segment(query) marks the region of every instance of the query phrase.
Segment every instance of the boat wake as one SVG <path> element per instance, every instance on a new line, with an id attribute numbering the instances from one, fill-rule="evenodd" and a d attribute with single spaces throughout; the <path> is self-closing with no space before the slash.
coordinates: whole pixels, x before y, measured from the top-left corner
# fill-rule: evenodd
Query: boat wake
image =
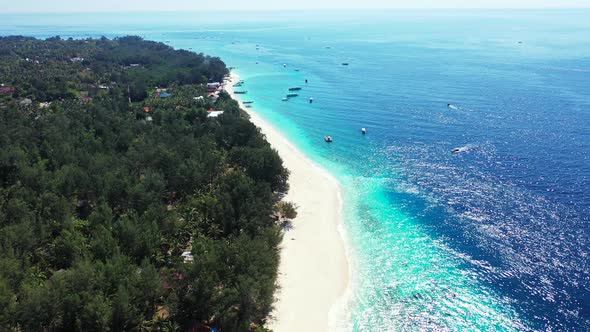
<path id="1" fill-rule="evenodd" d="M 460 107 L 453 104 L 447 104 L 447 107 L 450 109 L 457 110 L 461 110 L 461 108 Z"/>
<path id="2" fill-rule="evenodd" d="M 465 145 L 467 146 L 457 147 L 451 150 L 453 154 L 454 153 L 461 153 L 470 151 L 474 146 L 472 145 Z"/>

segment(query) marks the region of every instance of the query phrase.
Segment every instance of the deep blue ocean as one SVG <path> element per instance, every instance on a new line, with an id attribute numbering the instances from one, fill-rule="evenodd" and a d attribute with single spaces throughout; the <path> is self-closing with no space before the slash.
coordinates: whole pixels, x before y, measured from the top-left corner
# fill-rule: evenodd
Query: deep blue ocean
<path id="1" fill-rule="evenodd" d="M 344 190 L 346 240 L 353 269 L 351 294 L 345 312 L 335 324 L 344 331 L 493 330 L 590 331 L 590 33 L 590 10 L 496 11 L 415 11 L 244 13 L 58 14 L 0 15 L 0 35 L 85 37 L 134 35 L 221 57 L 241 75 L 253 107 L 311 158 L 339 178 Z M 282 101 L 289 87 L 301 86 L 300 96 Z M 326 145 L 322 137 L 331 135 L 335 142 Z M 360 128 L 367 127 L 367 135 L 361 135 Z"/>

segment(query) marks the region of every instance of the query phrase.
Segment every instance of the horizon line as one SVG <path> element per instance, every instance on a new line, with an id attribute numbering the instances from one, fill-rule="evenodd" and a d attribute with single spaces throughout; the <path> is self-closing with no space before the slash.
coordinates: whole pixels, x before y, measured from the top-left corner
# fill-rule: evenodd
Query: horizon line
<path id="1" fill-rule="evenodd" d="M 97 14 L 130 13 L 176 13 L 180 12 L 187 13 L 218 13 L 263 12 L 299 12 L 322 11 L 379 11 L 386 10 L 393 11 L 397 10 L 404 11 L 440 11 L 457 10 L 461 11 L 476 10 L 505 11 L 503 10 L 562 10 L 585 9 L 590 9 L 590 3 L 588 6 L 568 7 L 555 7 L 551 6 L 539 7 L 428 7 L 406 7 L 358 8 L 354 7 L 340 8 L 286 8 L 282 9 L 270 8 L 266 9 L 262 8 L 252 9 L 231 9 L 227 10 L 209 9 L 204 9 L 200 10 L 194 9 L 180 9 L 164 10 L 160 9 L 134 10 L 124 10 L 120 11 L 112 10 L 82 11 L 12 11 L 0 12 L 0 15 L 11 14 Z"/>

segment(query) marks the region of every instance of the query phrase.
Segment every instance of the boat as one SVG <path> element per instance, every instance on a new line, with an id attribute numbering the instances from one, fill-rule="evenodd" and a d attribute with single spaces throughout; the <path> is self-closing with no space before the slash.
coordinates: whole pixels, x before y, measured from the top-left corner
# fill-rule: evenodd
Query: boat
<path id="1" fill-rule="evenodd" d="M 453 154 L 460 153 L 468 152 L 470 151 L 472 147 L 469 145 L 465 145 L 467 146 L 453 148 L 451 151 Z"/>
<path id="2" fill-rule="evenodd" d="M 298 72 L 300 71 L 300 69 L 296 69 L 293 71 Z"/>
<path id="3" fill-rule="evenodd" d="M 310 98 L 309 101 L 310 104 L 313 103 L 313 98 Z"/>
<path id="4" fill-rule="evenodd" d="M 288 89 L 290 91 L 298 91 L 303 89 L 300 87 L 293 87 Z"/>
<path id="5" fill-rule="evenodd" d="M 244 84 L 242 83 L 237 83 L 232 85 L 234 86 L 232 87 L 240 87 Z"/>
<path id="6" fill-rule="evenodd" d="M 362 128 L 361 131 L 364 136 L 366 133 L 366 128 Z"/>
<path id="7" fill-rule="evenodd" d="M 244 107 L 249 108 L 253 107 L 250 105 L 244 105 Z"/>
<path id="8" fill-rule="evenodd" d="M 346 62 L 345 62 L 341 64 L 344 66 L 348 66 L 350 64 Z"/>
<path id="9" fill-rule="evenodd" d="M 253 101 L 244 101 L 243 104 L 248 105 L 248 104 L 252 104 L 255 102 Z"/>
<path id="10" fill-rule="evenodd" d="M 285 96 L 289 98 L 293 97 L 297 97 L 299 95 L 296 93 L 291 93 L 289 94 L 288 94 Z"/>
<path id="11" fill-rule="evenodd" d="M 327 143 L 331 143 L 333 140 L 331 136 L 325 136 L 324 139 Z"/>
<path id="12" fill-rule="evenodd" d="M 241 91 L 236 91 L 233 93 L 238 94 L 247 94 L 248 91 L 246 90 L 239 90 Z"/>
<path id="13" fill-rule="evenodd" d="M 288 101 L 288 99 L 289 98 L 286 97 L 282 98 L 282 101 Z"/>

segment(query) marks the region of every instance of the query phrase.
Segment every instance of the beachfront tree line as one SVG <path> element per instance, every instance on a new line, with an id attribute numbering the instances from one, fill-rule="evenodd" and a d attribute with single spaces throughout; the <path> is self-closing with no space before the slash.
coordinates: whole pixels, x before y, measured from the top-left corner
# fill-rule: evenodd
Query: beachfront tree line
<path id="1" fill-rule="evenodd" d="M 213 326 L 225 331 L 261 330 L 273 302 L 279 255 L 280 230 L 272 216 L 279 197 L 287 190 L 288 173 L 278 155 L 230 97 L 223 92 L 216 104 L 208 98 L 196 100 L 191 97 L 204 93 L 203 82 L 220 80 L 228 72 L 222 61 L 136 38 L 71 40 L 0 37 L 0 79 L 4 89 L 0 95 L 0 330 L 47 331 L 207 330 Z M 173 95 L 165 100 L 153 97 L 153 87 L 166 88 Z M 208 118 L 206 110 L 213 107 L 225 112 L 217 118 Z"/>

